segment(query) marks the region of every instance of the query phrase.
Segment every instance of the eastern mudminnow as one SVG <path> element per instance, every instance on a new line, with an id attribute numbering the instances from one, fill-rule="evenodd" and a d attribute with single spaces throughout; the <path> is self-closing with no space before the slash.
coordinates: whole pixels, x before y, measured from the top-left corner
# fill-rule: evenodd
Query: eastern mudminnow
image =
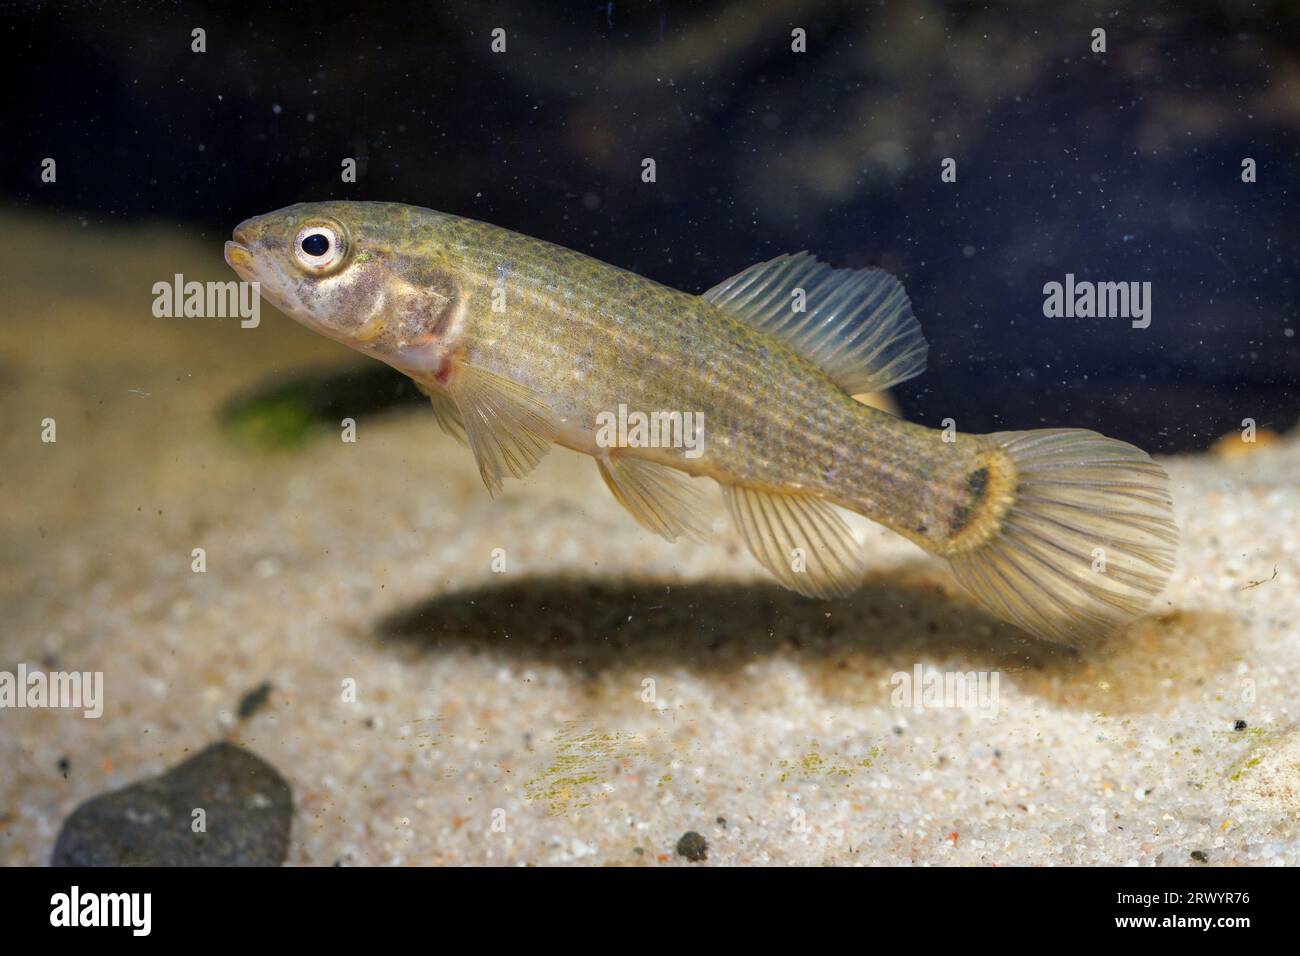
<path id="1" fill-rule="evenodd" d="M 816 597 L 843 596 L 862 583 L 863 551 L 837 507 L 865 515 L 949 561 L 958 578 L 986 609 L 1042 638 L 1076 644 L 1108 632 L 1141 613 L 1170 577 L 1178 538 L 1164 471 L 1137 447 L 1082 429 L 1053 429 L 970 435 L 926 428 L 869 407 L 851 396 L 888 388 L 923 372 L 927 344 L 901 284 L 885 271 L 832 269 L 805 252 L 755 264 L 699 296 L 684 293 L 571 250 L 476 221 L 407 205 L 372 202 L 322 202 L 296 205 L 242 222 L 225 248 L 226 261 L 280 310 L 313 329 L 409 374 L 430 396 L 440 425 L 467 442 L 490 491 L 507 475 L 523 476 L 555 443 L 591 455 L 614 496 L 646 527 L 670 540 L 707 530 L 697 477 L 718 481 L 735 524 L 754 557 L 788 588 Z M 610 441 L 609 417 L 629 410 L 659 417 L 669 431 L 694 430 L 657 443 Z"/>

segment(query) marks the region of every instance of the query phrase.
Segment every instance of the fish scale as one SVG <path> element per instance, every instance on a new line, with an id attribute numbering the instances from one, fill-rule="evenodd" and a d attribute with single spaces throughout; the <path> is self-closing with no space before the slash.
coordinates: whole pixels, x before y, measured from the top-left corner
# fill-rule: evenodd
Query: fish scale
<path id="1" fill-rule="evenodd" d="M 594 424 L 597 413 L 623 405 L 644 411 L 671 410 L 703 412 L 706 432 L 704 456 L 694 463 L 665 448 L 661 459 L 677 458 L 685 470 L 724 481 L 775 488 L 799 487 L 854 507 L 890 501 L 898 513 L 888 520 L 904 528 L 920 506 L 919 483 L 931 481 L 930 496 L 949 486 L 944 474 L 974 460 L 975 452 L 943 444 L 937 431 L 919 428 L 850 399 L 811 362 L 701 299 L 539 240 L 532 240 L 491 225 L 460 220 L 449 230 L 445 247 L 461 264 L 452 268 L 472 284 L 466 344 L 471 356 L 504 375 L 531 383 L 540 393 L 556 396 L 571 419 Z M 499 261 L 512 263 L 505 298 L 511 304 L 517 286 L 520 303 L 495 313 L 489 304 Z M 827 472 L 850 457 L 864 463 L 847 481 L 827 481 Z"/>

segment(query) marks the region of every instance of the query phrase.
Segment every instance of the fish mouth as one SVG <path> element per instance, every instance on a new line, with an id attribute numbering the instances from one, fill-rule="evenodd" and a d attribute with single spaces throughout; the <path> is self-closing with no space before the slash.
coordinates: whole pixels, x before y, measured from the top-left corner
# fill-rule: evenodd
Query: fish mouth
<path id="1" fill-rule="evenodd" d="M 242 270 L 251 270 L 253 266 L 253 257 L 251 252 L 247 247 L 236 241 L 227 241 L 224 246 L 224 257 L 227 264 L 238 272 Z"/>
<path id="2" fill-rule="evenodd" d="M 252 248 L 254 231 L 261 217 L 251 217 L 238 224 L 233 231 L 232 240 L 225 243 L 224 254 L 227 264 L 238 271 L 242 269 L 251 269 L 253 264 Z"/>

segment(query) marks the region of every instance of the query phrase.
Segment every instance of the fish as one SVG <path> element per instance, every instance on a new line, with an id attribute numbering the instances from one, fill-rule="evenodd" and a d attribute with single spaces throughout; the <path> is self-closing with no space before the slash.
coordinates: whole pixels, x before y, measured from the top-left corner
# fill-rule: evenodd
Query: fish
<path id="1" fill-rule="evenodd" d="M 566 248 L 482 222 L 407 204 L 363 201 L 298 203 L 239 223 L 224 248 L 226 262 L 285 316 L 408 375 L 429 397 L 439 426 L 469 447 L 490 494 L 532 470 L 555 444 L 590 456 L 613 497 L 644 527 L 670 541 L 706 538 L 712 526 L 706 480 L 716 481 L 735 528 L 754 558 L 784 586 L 811 598 L 843 598 L 861 585 L 868 570 L 863 549 L 843 512 L 866 516 L 947 561 L 956 578 L 984 610 L 1041 639 L 1079 647 L 1100 640 L 1143 614 L 1174 571 L 1178 539 L 1167 475 L 1143 450 L 1079 427 L 968 434 L 907 421 L 853 398 L 890 389 L 924 371 L 928 345 L 901 281 L 883 269 L 836 269 L 803 251 L 751 265 L 697 296 Z M 661 424 L 657 441 L 647 441 L 646 417 Z"/>

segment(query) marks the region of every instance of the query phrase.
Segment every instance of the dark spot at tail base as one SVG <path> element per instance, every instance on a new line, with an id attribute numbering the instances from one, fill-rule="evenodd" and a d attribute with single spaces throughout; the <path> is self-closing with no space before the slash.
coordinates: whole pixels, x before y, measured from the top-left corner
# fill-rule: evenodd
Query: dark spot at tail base
<path id="1" fill-rule="evenodd" d="M 967 501 L 954 509 L 951 533 L 955 535 L 965 529 L 978 507 L 982 504 L 988 487 L 989 475 L 987 467 L 981 467 L 967 475 L 966 486 L 969 497 Z"/>

